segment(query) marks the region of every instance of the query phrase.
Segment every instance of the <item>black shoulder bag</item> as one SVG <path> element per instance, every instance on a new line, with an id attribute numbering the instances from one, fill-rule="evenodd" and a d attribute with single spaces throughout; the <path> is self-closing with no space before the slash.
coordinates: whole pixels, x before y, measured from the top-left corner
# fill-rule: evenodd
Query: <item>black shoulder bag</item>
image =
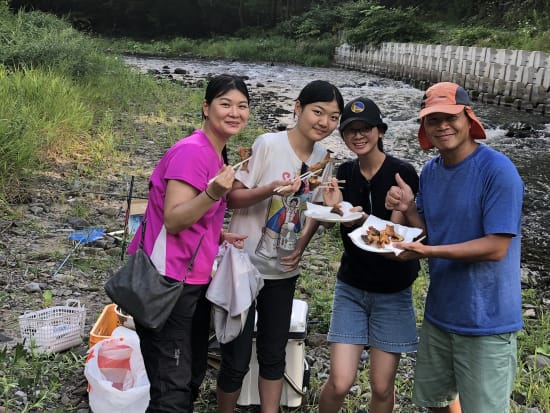
<path id="1" fill-rule="evenodd" d="M 160 274 L 143 249 L 143 242 L 145 234 L 145 219 L 142 224 L 142 233 L 139 247 L 134 255 L 130 256 L 125 264 L 105 283 L 104 287 L 107 294 L 121 309 L 132 316 L 137 323 L 144 327 L 158 332 L 162 329 L 181 294 L 187 274 L 182 282 L 175 281 Z M 187 273 L 192 269 L 195 257 L 202 241 L 202 237 L 187 268 Z"/>

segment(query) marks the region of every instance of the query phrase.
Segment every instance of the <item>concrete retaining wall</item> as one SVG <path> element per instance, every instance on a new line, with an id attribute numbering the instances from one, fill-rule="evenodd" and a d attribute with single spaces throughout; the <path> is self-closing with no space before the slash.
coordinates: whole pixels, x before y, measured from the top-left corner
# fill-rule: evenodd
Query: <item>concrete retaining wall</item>
<path id="1" fill-rule="evenodd" d="M 344 44 L 335 49 L 335 64 L 340 67 L 360 70 L 403 81 L 423 90 L 435 83 L 443 81 L 451 81 L 461 85 L 468 90 L 472 99 L 500 105 L 507 105 L 529 111 L 534 110 L 543 114 L 550 114 L 550 54 L 537 51 L 512 50 L 475 47 L 414 44 L 387 42 L 376 48 L 371 46 L 360 49 Z"/>

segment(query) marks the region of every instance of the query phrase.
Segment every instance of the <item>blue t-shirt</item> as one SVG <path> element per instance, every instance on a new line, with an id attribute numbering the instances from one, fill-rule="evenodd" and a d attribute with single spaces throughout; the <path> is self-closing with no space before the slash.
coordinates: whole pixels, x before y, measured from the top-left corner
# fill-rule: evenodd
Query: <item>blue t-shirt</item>
<path id="1" fill-rule="evenodd" d="M 429 161 L 421 172 L 419 193 L 417 197 L 418 210 L 425 221 L 430 245 L 443 245 L 459 243 L 479 238 L 491 234 L 509 234 L 513 236 L 506 255 L 502 260 L 470 262 L 437 258 L 429 259 L 430 282 L 425 311 L 425 318 L 440 328 L 453 333 L 468 335 L 488 335 L 516 331 L 522 328 L 520 271 L 521 233 L 521 214 L 524 186 L 515 166 L 506 156 L 484 145 L 480 145 L 475 151 L 459 164 L 446 167 L 439 156 Z"/>

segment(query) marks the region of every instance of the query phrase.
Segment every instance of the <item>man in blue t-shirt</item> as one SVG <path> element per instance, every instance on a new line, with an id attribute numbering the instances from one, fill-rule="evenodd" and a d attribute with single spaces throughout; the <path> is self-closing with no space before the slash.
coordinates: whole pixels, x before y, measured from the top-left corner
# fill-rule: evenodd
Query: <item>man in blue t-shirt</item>
<path id="1" fill-rule="evenodd" d="M 423 167 L 420 177 L 419 191 L 415 202 L 413 193 L 400 177 L 396 177 L 397 186 L 391 188 L 386 197 L 386 208 L 402 211 L 410 225 L 423 228 L 427 236 L 426 245 L 419 242 L 394 244 L 407 251 L 400 255 L 401 259 L 428 258 L 430 282 L 417 357 L 413 400 L 417 405 L 432 408 L 434 412 L 501 413 L 509 411 L 509 402 L 517 368 L 517 333 L 522 327 L 520 267 L 521 215 L 524 185 L 513 163 L 505 155 L 475 141 L 486 137 L 483 126 L 473 112 L 467 92 L 456 83 L 442 82 L 429 88 L 423 98 L 420 114 L 421 121 L 418 137 L 422 149 L 436 148 L 440 152 Z"/>

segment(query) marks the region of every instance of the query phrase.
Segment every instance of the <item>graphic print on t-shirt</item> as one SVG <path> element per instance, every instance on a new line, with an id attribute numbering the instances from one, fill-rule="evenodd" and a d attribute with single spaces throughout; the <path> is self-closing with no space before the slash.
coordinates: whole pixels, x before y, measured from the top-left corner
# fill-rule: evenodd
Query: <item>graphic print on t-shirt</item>
<path id="1" fill-rule="evenodd" d="M 303 213 L 306 208 L 306 202 L 310 199 L 310 194 L 305 194 L 297 195 L 295 194 L 287 197 L 273 196 L 271 199 L 266 218 L 265 226 L 263 228 L 261 236 L 255 251 L 258 256 L 268 259 L 277 257 L 277 249 L 282 228 L 286 223 L 294 223 L 294 231 L 298 234 L 301 230 L 304 218 Z"/>

